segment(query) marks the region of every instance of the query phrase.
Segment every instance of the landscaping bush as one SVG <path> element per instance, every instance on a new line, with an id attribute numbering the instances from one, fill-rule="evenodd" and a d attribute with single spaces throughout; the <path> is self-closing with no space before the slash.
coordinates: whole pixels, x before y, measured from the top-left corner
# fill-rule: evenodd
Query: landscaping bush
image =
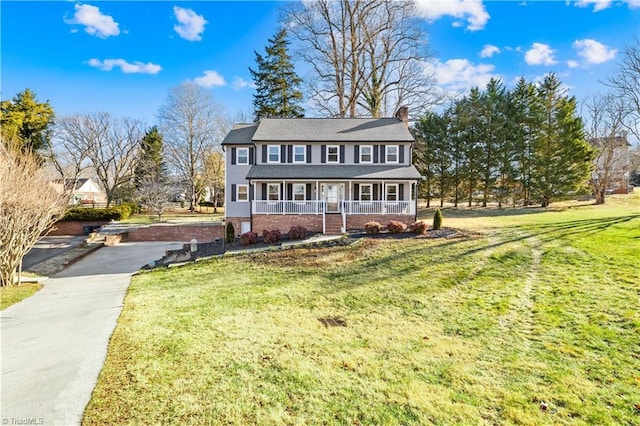
<path id="1" fill-rule="evenodd" d="M 441 212 L 440 209 L 437 209 L 434 215 L 433 220 L 433 229 L 436 230 L 440 230 L 442 227 L 443 217 Z"/>
<path id="2" fill-rule="evenodd" d="M 102 209 L 98 209 L 79 207 L 74 207 L 67 211 L 67 212 L 61 220 L 64 221 L 102 221 L 121 220 L 129 216 L 124 217 L 123 210 L 118 207 L 113 207 Z"/>
<path id="3" fill-rule="evenodd" d="M 372 221 L 365 224 L 365 230 L 367 234 L 378 234 L 382 231 L 383 227 L 380 223 Z"/>
<path id="4" fill-rule="evenodd" d="M 414 234 L 421 235 L 426 233 L 428 229 L 428 224 L 424 221 L 419 221 L 412 223 L 408 228 L 409 232 L 410 232 Z"/>
<path id="5" fill-rule="evenodd" d="M 232 222 L 227 222 L 226 225 L 226 235 L 225 242 L 230 243 L 234 242 L 235 238 L 235 232 L 234 227 Z"/>
<path id="6" fill-rule="evenodd" d="M 243 245 L 247 245 L 256 244 L 258 236 L 258 234 L 254 232 L 250 231 L 245 233 L 240 236 L 240 244 Z"/>
<path id="7" fill-rule="evenodd" d="M 267 229 L 263 230 L 263 239 L 265 243 L 269 244 L 278 242 L 281 238 L 281 233 L 279 229 L 271 230 L 265 230 Z"/>
<path id="8" fill-rule="evenodd" d="M 397 221 L 390 221 L 387 225 L 387 230 L 391 233 L 396 234 L 404 232 L 407 227 L 404 223 Z"/>
<path id="9" fill-rule="evenodd" d="M 298 225 L 296 226 L 292 226 L 289 230 L 288 235 L 291 240 L 298 240 L 306 238 L 308 232 L 306 228 L 304 226 Z"/>

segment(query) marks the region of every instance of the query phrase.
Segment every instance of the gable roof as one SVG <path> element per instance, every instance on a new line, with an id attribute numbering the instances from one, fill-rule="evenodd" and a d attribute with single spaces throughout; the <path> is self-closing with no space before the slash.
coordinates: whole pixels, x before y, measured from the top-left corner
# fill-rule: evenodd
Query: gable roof
<path id="1" fill-rule="evenodd" d="M 278 165 L 271 164 L 267 165 L 253 165 L 247 175 L 247 179 L 359 179 L 366 180 L 373 179 L 377 180 L 382 179 L 398 179 L 419 180 L 423 178 L 414 166 L 384 165 L 329 165 L 325 164 L 319 165 Z"/>
<path id="2" fill-rule="evenodd" d="M 353 142 L 387 142 L 391 141 L 400 142 L 414 142 L 413 137 L 403 122 L 396 118 L 268 118 L 261 120 L 253 137 L 254 142 L 282 141 Z"/>
<path id="3" fill-rule="evenodd" d="M 232 129 L 225 137 L 222 142 L 222 145 L 253 145 L 253 137 L 258 127 L 259 123 L 239 123 L 234 125 Z"/>

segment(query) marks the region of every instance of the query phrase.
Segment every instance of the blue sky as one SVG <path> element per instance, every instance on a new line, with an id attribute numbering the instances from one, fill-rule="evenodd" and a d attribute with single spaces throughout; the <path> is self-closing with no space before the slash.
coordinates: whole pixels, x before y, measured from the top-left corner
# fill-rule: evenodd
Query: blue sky
<path id="1" fill-rule="evenodd" d="M 253 90 L 248 67 L 255 67 L 253 50 L 262 53 L 267 42 L 278 30 L 282 2 L 216 1 L 177 2 L 168 1 L 35 2 L 2 0 L 1 5 L 1 99 L 8 99 L 28 87 L 37 93 L 39 101 L 49 100 L 58 115 L 104 111 L 118 115 L 146 119 L 151 125 L 170 88 L 188 80 L 197 82 L 207 88 L 231 116 L 241 111 L 251 116 Z M 625 47 L 640 35 L 640 0 L 617 1 L 609 0 L 546 1 L 418 0 L 418 12 L 424 23 L 435 56 L 429 66 L 438 78 L 439 86 L 448 93 L 467 90 L 474 85 L 484 86 L 491 77 L 501 78 L 509 87 L 521 75 L 533 82 L 553 70 L 578 99 L 607 90 L 600 82 L 613 73 Z"/>

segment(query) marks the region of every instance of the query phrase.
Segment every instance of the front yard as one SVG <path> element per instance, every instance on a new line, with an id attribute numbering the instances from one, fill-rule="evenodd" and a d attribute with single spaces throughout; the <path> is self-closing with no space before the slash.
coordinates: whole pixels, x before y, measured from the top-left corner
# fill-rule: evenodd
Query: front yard
<path id="1" fill-rule="evenodd" d="M 214 424 L 636 424 L 640 419 L 640 317 L 638 296 L 640 277 L 640 193 L 605 206 L 583 206 L 555 211 L 535 209 L 514 214 L 458 214 L 459 218 L 445 217 L 445 225 L 471 230 L 467 236 L 453 239 L 363 240 L 352 246 L 268 252 L 204 262 L 189 266 L 141 274 L 134 279 L 110 345 L 107 360 L 84 416 L 84 424 L 159 423 Z"/>

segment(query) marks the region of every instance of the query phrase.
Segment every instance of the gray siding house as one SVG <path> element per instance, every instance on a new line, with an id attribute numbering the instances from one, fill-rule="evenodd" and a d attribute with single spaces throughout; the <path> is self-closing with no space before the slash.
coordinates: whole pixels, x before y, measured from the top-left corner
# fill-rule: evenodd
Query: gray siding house
<path id="1" fill-rule="evenodd" d="M 411 162 L 414 140 L 407 127 L 407 109 L 403 108 L 397 118 L 266 118 L 257 123 L 235 125 L 222 142 L 226 160 L 225 205 L 225 220 L 234 224 L 237 235 L 251 230 L 259 233 L 266 229 L 280 229 L 284 234 L 291 226 L 301 225 L 312 231 L 333 234 L 355 229 L 363 229 L 366 222 L 375 221 L 385 224 L 392 219 L 408 223 L 415 222 L 417 186 L 422 177 Z"/>

